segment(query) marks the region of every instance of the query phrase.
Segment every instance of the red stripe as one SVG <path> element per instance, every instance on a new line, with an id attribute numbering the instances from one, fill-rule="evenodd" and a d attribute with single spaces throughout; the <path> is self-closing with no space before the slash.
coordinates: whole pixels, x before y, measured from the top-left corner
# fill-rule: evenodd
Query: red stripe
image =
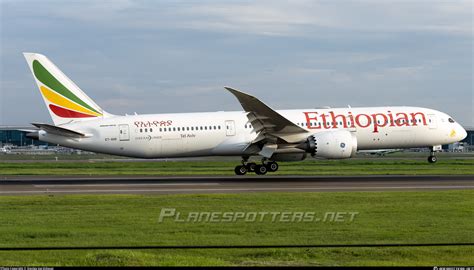
<path id="1" fill-rule="evenodd" d="M 80 118 L 97 117 L 93 115 L 84 114 L 79 112 L 78 112 L 70 110 L 60 107 L 56 106 L 57 105 L 50 104 L 49 107 L 57 116 L 65 118 Z"/>

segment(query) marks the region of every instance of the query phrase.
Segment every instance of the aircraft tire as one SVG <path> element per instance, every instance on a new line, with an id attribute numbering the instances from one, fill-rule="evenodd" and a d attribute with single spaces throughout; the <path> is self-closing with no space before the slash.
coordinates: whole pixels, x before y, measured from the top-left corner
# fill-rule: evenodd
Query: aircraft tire
<path id="1" fill-rule="evenodd" d="M 256 165 L 255 170 L 256 174 L 259 175 L 263 175 L 267 173 L 267 167 L 263 165 Z"/>
<path id="2" fill-rule="evenodd" d="M 428 158 L 428 162 L 431 163 L 436 163 L 437 161 L 437 157 L 432 155 L 433 156 L 429 156 Z"/>
<path id="3" fill-rule="evenodd" d="M 266 164 L 267 170 L 270 172 L 276 172 L 279 168 L 279 167 L 278 163 L 274 162 L 270 162 Z"/>
<path id="4" fill-rule="evenodd" d="M 236 175 L 245 175 L 247 173 L 247 169 L 246 167 L 242 165 L 239 165 L 235 167 L 234 171 Z"/>
<path id="5" fill-rule="evenodd" d="M 253 163 L 248 163 L 245 165 L 248 172 L 255 172 L 255 169 L 257 164 L 252 162 Z"/>

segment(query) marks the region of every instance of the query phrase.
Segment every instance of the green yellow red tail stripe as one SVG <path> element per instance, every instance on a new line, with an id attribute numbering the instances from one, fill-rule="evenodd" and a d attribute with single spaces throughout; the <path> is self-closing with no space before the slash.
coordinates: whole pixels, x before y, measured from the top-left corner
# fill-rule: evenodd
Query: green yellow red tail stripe
<path id="1" fill-rule="evenodd" d="M 65 118 L 81 118 L 96 117 L 96 116 L 85 114 L 78 112 L 70 110 L 56 106 L 52 104 L 49 105 L 50 110 L 54 112 L 57 116 Z"/>
<path id="2" fill-rule="evenodd" d="M 33 72 L 35 76 L 44 86 L 40 86 L 41 94 L 51 103 L 49 107 L 53 113 L 60 117 L 67 118 L 82 118 L 102 116 L 102 113 L 95 109 L 77 96 L 52 75 L 38 60 L 34 60 L 32 64 L 33 68 Z"/>

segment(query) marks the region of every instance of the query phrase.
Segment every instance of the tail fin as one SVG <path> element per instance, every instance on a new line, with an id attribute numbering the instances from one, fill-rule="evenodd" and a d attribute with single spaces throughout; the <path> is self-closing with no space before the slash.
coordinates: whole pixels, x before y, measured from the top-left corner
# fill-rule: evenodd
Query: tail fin
<path id="1" fill-rule="evenodd" d="M 75 122 L 109 116 L 110 115 L 101 108 L 90 98 L 72 81 L 53 64 L 46 56 L 35 53 L 23 53 L 31 70 L 42 95 L 53 121 L 56 126 L 72 122 Z"/>

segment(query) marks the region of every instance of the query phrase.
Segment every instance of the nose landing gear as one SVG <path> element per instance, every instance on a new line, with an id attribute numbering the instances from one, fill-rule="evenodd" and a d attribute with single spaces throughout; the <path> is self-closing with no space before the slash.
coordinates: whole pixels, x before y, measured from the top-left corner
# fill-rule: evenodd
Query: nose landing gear
<path id="1" fill-rule="evenodd" d="M 248 157 L 243 157 L 242 161 L 242 165 L 239 165 L 235 167 L 234 171 L 236 175 L 244 175 L 248 172 L 254 172 L 258 175 L 263 175 L 267 173 L 268 172 L 275 172 L 278 170 L 279 166 L 276 162 L 272 161 L 268 161 L 265 159 L 262 160 L 262 164 L 257 164 L 252 162 L 248 162 Z"/>
<path id="2" fill-rule="evenodd" d="M 428 157 L 428 162 L 431 163 L 436 163 L 437 161 L 437 157 L 433 154 Z"/>
<path id="3" fill-rule="evenodd" d="M 430 155 L 427 160 L 428 160 L 429 163 L 436 163 L 437 161 L 437 157 L 435 155 L 436 151 L 440 151 L 441 150 L 441 146 L 432 146 L 434 147 L 430 147 Z"/>

